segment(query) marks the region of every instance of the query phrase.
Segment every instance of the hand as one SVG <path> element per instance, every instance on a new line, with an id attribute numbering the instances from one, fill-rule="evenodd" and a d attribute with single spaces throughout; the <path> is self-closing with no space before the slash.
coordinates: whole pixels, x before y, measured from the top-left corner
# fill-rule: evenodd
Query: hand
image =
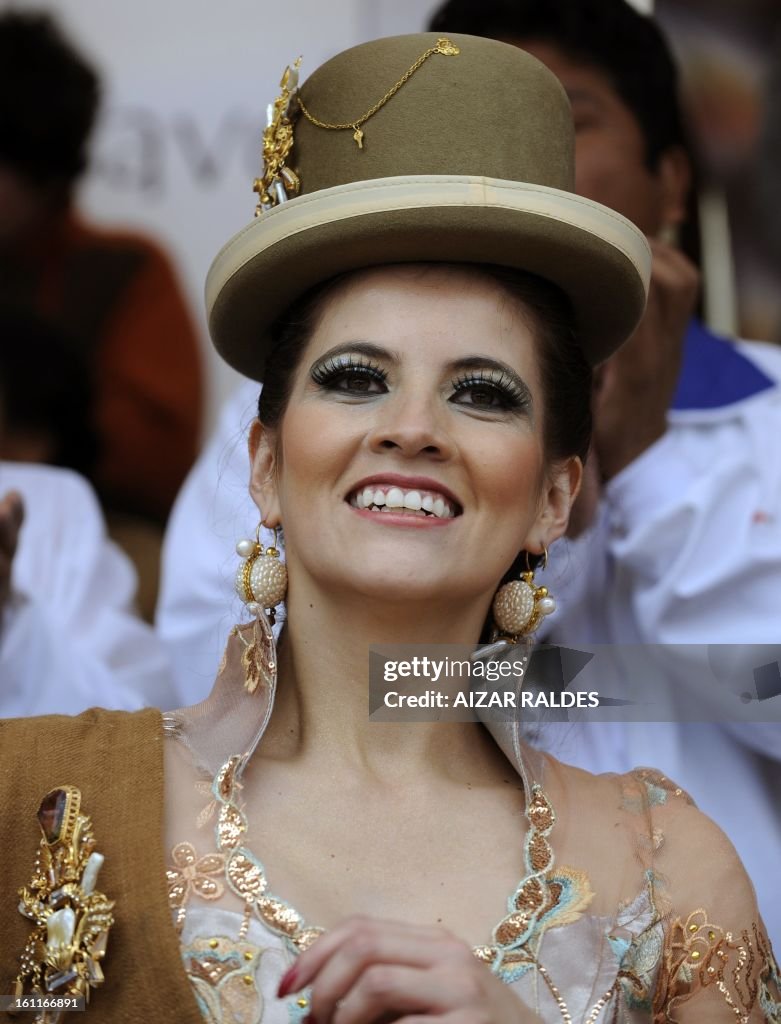
<path id="1" fill-rule="evenodd" d="M 0 502 L 0 611 L 7 600 L 10 590 L 12 565 L 17 545 L 19 533 L 24 517 L 24 510 L 21 496 L 15 492 L 10 492 Z"/>
<path id="2" fill-rule="evenodd" d="M 645 313 L 636 331 L 620 350 L 604 364 L 597 376 L 594 403 L 594 446 L 604 479 L 610 479 L 633 461 L 665 433 L 669 406 L 674 395 L 680 372 L 685 332 L 694 310 L 699 289 L 699 272 L 680 251 L 657 240 L 650 239 L 653 259 L 649 298 Z"/>
<path id="3" fill-rule="evenodd" d="M 312 985 L 312 997 L 309 1021 L 313 1024 L 367 1024 L 403 1021 L 407 1024 L 428 1024 L 437 1018 L 450 1024 L 524 1024 L 537 1019 L 509 987 L 494 976 L 487 965 L 477 960 L 467 945 L 443 929 L 415 926 L 354 915 L 320 938 L 300 958 L 280 982 L 279 997 Z"/>

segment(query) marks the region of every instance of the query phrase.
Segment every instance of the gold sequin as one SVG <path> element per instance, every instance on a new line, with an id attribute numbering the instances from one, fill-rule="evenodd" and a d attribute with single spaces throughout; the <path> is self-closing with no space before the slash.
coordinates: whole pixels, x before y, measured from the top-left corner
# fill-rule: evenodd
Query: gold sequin
<path id="1" fill-rule="evenodd" d="M 218 842 L 221 849 L 233 849 L 238 845 L 247 829 L 247 824 L 244 816 L 233 804 L 223 804 L 220 810 L 217 828 Z"/>
<path id="2" fill-rule="evenodd" d="M 211 854 L 198 858 L 196 848 L 187 842 L 177 844 L 172 851 L 173 867 L 166 871 L 169 905 L 173 909 L 183 908 L 193 893 L 207 900 L 214 900 L 222 895 L 224 888 L 221 882 L 211 876 L 222 873 L 224 866 L 224 857 L 220 854 Z"/>
<path id="3" fill-rule="evenodd" d="M 252 902 L 262 895 L 268 886 L 260 864 L 252 860 L 243 851 L 237 851 L 229 857 L 226 870 L 228 879 L 235 892 L 248 902 Z"/>
<path id="4" fill-rule="evenodd" d="M 534 834 L 529 843 L 529 856 L 532 869 L 536 872 L 543 871 L 549 867 L 552 857 L 552 852 L 550 846 L 545 837 L 540 834 Z"/>
<path id="5" fill-rule="evenodd" d="M 291 907 L 276 899 L 268 897 L 260 899 L 257 904 L 259 910 L 263 918 L 270 926 L 287 935 L 291 936 L 295 934 L 301 922 L 300 915 Z"/>

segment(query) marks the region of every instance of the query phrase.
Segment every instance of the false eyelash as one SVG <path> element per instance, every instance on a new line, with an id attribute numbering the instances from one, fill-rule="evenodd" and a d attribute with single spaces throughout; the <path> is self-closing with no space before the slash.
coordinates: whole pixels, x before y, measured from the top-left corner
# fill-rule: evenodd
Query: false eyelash
<path id="1" fill-rule="evenodd" d="M 454 383 L 454 392 L 459 393 L 475 386 L 487 386 L 495 390 L 501 401 L 501 407 L 518 410 L 528 407 L 528 396 L 524 389 L 520 388 L 512 377 L 503 373 L 496 376 L 483 372 L 463 374 Z"/>
<path id="2" fill-rule="evenodd" d="M 326 386 L 348 373 L 354 373 L 369 377 L 374 380 L 383 383 L 387 380 L 387 372 L 377 363 L 360 361 L 350 356 L 337 356 L 328 358 L 325 362 L 317 365 L 311 372 L 311 377 L 314 382 L 322 386 Z"/>

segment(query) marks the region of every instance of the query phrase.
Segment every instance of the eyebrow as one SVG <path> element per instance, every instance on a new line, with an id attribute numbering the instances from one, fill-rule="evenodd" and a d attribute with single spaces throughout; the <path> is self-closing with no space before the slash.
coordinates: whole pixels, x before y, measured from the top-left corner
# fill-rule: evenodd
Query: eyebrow
<path id="1" fill-rule="evenodd" d="M 472 370 L 482 370 L 489 369 L 500 373 L 510 378 L 529 405 L 533 405 L 532 394 L 527 384 L 513 368 L 505 363 L 488 356 L 479 354 L 450 361 L 445 367 L 445 372 L 454 373 Z M 329 350 L 316 359 L 310 366 L 310 371 L 325 360 L 337 358 L 342 355 L 357 353 L 369 357 L 398 365 L 402 360 L 398 353 L 371 342 L 356 341 L 341 344 Z"/>

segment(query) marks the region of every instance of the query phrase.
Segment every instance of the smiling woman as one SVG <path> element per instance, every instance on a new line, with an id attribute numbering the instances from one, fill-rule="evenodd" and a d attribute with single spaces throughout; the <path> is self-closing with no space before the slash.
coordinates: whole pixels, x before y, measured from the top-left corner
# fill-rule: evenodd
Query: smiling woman
<path id="1" fill-rule="evenodd" d="M 572 125 L 564 92 L 540 63 L 512 46 L 476 38 L 422 35 L 375 41 L 334 57 L 297 90 L 296 71 L 287 70 L 265 134 L 258 218 L 219 252 L 206 285 L 213 341 L 232 365 L 264 384 L 250 439 L 251 491 L 264 525 L 285 536 L 285 568 L 278 549 L 242 540 L 237 585 L 251 619 L 234 630 L 212 693 L 204 703 L 163 717 L 103 715 L 3 726 L 3 812 L 4 893 L 10 906 L 35 846 L 25 815 L 45 793 L 40 859 L 22 905 L 35 930 L 22 959 L 15 991 L 81 993 L 106 981 L 89 1005 L 95 1021 L 235 1022 L 520 1024 L 527 1021 L 775 1021 L 780 1016 L 777 969 L 745 874 L 727 840 L 670 781 L 648 769 L 616 777 L 590 777 L 526 746 L 517 716 L 502 722 L 370 721 L 367 712 L 368 655 L 371 644 L 479 644 L 489 622 L 498 651 L 527 637 L 552 602 L 532 569 L 566 528 L 588 445 L 591 367 L 628 337 L 642 311 L 650 261 L 644 237 L 626 220 L 572 193 Z M 31 926 L 21 918 L 0 940 L 22 950 Z M 277 646 L 267 617 L 284 595 L 286 622 Z M 94 829 L 105 861 L 105 896 L 95 889 Z M 100 968 L 112 915 L 120 927 Z"/>

